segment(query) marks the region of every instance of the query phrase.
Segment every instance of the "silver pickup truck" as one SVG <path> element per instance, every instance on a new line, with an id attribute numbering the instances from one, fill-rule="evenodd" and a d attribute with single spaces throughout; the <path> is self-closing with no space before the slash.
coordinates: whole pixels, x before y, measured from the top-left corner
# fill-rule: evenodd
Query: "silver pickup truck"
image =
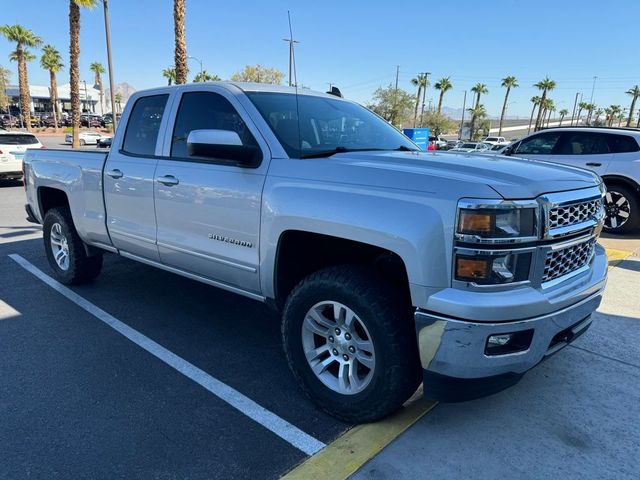
<path id="1" fill-rule="evenodd" d="M 513 158 L 422 152 L 400 132 L 365 108 L 333 95 L 276 86 L 221 82 L 167 87 L 135 93 L 128 102 L 109 153 L 61 150 L 28 150 L 24 163 L 28 218 L 43 224 L 45 251 L 56 277 L 65 284 L 88 282 L 99 274 L 106 251 L 267 303 L 281 311 L 284 350 L 293 373 L 308 396 L 324 410 L 344 420 L 359 422 L 379 419 L 401 406 L 423 380 L 427 397 L 452 401 L 486 395 L 514 383 L 527 371 L 587 330 L 606 283 L 607 258 L 597 239 L 602 227 L 604 187 L 597 175 L 581 169 Z"/>

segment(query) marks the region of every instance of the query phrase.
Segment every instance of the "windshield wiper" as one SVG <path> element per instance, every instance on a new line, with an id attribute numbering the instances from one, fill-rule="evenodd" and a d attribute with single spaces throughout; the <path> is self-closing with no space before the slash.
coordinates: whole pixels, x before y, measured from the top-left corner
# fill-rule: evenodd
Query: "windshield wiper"
<path id="1" fill-rule="evenodd" d="M 310 153 L 301 155 L 302 159 L 312 158 L 316 158 L 329 157 L 335 154 L 340 153 L 350 152 L 373 151 L 379 151 L 385 149 L 375 148 L 349 148 L 342 146 L 338 146 L 333 149 L 325 151 L 315 152 Z"/>

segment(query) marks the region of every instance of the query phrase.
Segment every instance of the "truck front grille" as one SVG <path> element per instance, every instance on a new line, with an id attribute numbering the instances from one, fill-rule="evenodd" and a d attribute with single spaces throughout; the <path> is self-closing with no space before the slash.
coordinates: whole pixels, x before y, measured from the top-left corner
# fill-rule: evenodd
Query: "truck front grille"
<path id="1" fill-rule="evenodd" d="M 549 210 L 548 227 L 551 231 L 556 228 L 574 225 L 584 222 L 593 217 L 602 209 L 602 198 L 596 199 L 564 206 L 560 206 Z"/>
<path id="2" fill-rule="evenodd" d="M 596 242 L 596 239 L 592 238 L 584 242 L 580 243 L 558 250 L 548 252 L 546 256 L 545 266 L 543 274 L 542 283 L 547 282 L 571 273 L 581 268 L 589 263 L 593 255 Z"/>

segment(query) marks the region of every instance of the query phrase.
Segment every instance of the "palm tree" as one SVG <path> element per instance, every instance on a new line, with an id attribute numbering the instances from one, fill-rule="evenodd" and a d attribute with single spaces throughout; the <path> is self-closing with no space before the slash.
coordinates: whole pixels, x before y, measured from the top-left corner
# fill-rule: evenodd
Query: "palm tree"
<path id="1" fill-rule="evenodd" d="M 414 120 L 413 124 L 415 128 L 417 123 L 417 118 L 420 101 L 423 92 L 428 86 L 428 74 L 421 73 L 411 80 L 412 85 L 417 87 L 415 106 L 414 113 Z"/>
<path id="2" fill-rule="evenodd" d="M 187 83 L 187 75 L 188 71 L 187 64 L 187 56 L 185 29 L 185 0 L 174 0 L 174 23 L 175 45 L 175 52 L 174 56 L 175 66 L 175 84 L 182 84 Z"/>
<path id="3" fill-rule="evenodd" d="M 640 94 L 640 86 L 637 85 L 629 90 L 625 93 L 632 96 L 632 100 L 626 125 L 626 127 L 630 127 L 633 117 L 635 109 L 636 102 Z"/>
<path id="4" fill-rule="evenodd" d="M 612 105 L 608 108 L 610 108 L 610 115 L 609 124 L 610 128 L 613 124 L 613 122 L 618 116 L 622 110 L 620 105 Z"/>
<path id="5" fill-rule="evenodd" d="M 556 87 L 556 82 L 546 77 L 544 79 L 534 85 L 537 89 L 542 90 L 541 103 L 543 105 L 547 97 L 548 92 L 552 90 Z M 536 130 L 540 128 L 543 117 L 542 116 L 542 109 L 539 109 L 535 127 Z"/>
<path id="6" fill-rule="evenodd" d="M 216 81 L 220 81 L 221 79 L 218 75 L 209 73 L 205 70 L 201 71 L 203 72 L 200 72 L 194 77 L 193 82 L 203 82 Z"/>
<path id="7" fill-rule="evenodd" d="M 578 105 L 578 110 L 576 122 L 576 125 L 578 125 L 580 120 L 581 113 L 583 110 L 587 110 L 588 106 L 589 106 L 588 102 L 580 102 Z"/>
<path id="8" fill-rule="evenodd" d="M 547 107 L 548 114 L 547 123 L 547 127 L 548 129 L 551 119 L 552 113 L 556 111 L 556 107 L 553 101 L 554 100 L 548 99 L 549 101 L 549 103 Z"/>
<path id="9" fill-rule="evenodd" d="M 92 8 L 96 6 L 98 0 L 69 0 L 69 22 L 70 44 L 70 60 L 69 64 L 70 76 L 70 96 L 72 111 L 72 130 L 73 134 L 72 147 L 79 148 L 80 110 L 81 110 L 80 93 L 80 76 L 79 67 L 80 47 L 79 43 L 80 33 L 80 7 L 87 8 Z"/>
<path id="10" fill-rule="evenodd" d="M 509 95 L 512 88 L 517 88 L 519 85 L 515 76 L 508 76 L 502 79 L 501 87 L 506 88 L 506 90 L 499 124 L 499 129 L 498 136 L 502 136 L 502 131 L 503 123 L 506 112 L 508 100 Z"/>
<path id="11" fill-rule="evenodd" d="M 563 120 L 565 116 L 569 113 L 568 109 L 564 108 L 559 111 L 560 118 L 559 121 L 559 126 L 562 126 Z"/>
<path id="12" fill-rule="evenodd" d="M 477 83 L 474 87 L 471 88 L 471 92 L 472 90 L 476 95 L 475 103 L 475 107 L 476 107 L 480 104 L 480 100 L 481 94 L 487 94 L 488 90 L 486 85 L 481 83 Z"/>
<path id="13" fill-rule="evenodd" d="M 534 115 L 536 108 L 541 102 L 541 98 L 537 96 L 535 96 L 530 99 L 533 104 L 529 125 L 527 134 L 529 134 L 531 129 L 532 124 Z"/>
<path id="14" fill-rule="evenodd" d="M 586 109 L 588 113 L 586 121 L 586 122 L 589 126 L 591 123 L 592 114 L 593 112 L 597 107 L 596 105 L 591 103 L 587 103 Z"/>
<path id="15" fill-rule="evenodd" d="M 600 116 L 604 113 L 604 110 L 602 108 L 598 108 L 595 112 L 596 115 L 594 120 L 594 124 L 597 124 L 598 121 Z"/>
<path id="16" fill-rule="evenodd" d="M 41 67 L 49 72 L 50 80 L 50 98 L 51 100 L 55 127 L 57 130 L 60 117 L 60 108 L 58 102 L 57 80 L 56 75 L 63 67 L 62 59 L 58 50 L 53 45 L 45 45 L 43 48 L 43 53 L 40 61 Z"/>
<path id="17" fill-rule="evenodd" d="M 31 119 L 30 114 L 31 112 L 27 70 L 27 58 L 36 59 L 26 49 L 26 47 L 37 47 L 42 43 L 42 39 L 34 34 L 32 31 L 20 25 L 5 25 L 0 27 L 0 32 L 8 41 L 17 43 L 14 57 L 18 63 L 18 75 L 21 113 L 28 131 L 31 131 Z"/>
<path id="18" fill-rule="evenodd" d="M 162 74 L 167 80 L 169 86 L 175 83 L 176 77 L 176 73 L 175 68 L 171 67 L 170 67 L 163 69 Z"/>
<path id="19" fill-rule="evenodd" d="M 99 91 L 100 103 L 101 112 L 104 112 L 103 100 L 104 96 L 103 86 L 101 74 L 106 72 L 102 64 L 98 62 L 94 62 L 90 65 L 90 69 L 94 74 L 94 81 Z"/>
<path id="20" fill-rule="evenodd" d="M 468 111 L 471 115 L 470 130 L 470 139 L 473 140 L 476 135 L 476 126 L 477 120 L 486 117 L 486 111 L 485 107 L 481 104 L 477 104 L 473 107 L 468 109 Z"/>
<path id="21" fill-rule="evenodd" d="M 114 97 L 114 100 L 117 107 L 117 113 L 121 113 L 122 94 L 118 92 L 117 92 Z"/>
<path id="22" fill-rule="evenodd" d="M 6 93 L 9 84 L 11 73 L 9 70 L 1 66 L 0 67 L 0 112 L 8 112 L 9 106 L 9 99 Z"/>
<path id="23" fill-rule="evenodd" d="M 439 115 L 441 112 L 442 104 L 444 95 L 449 89 L 454 88 L 450 80 L 450 77 L 442 77 L 435 85 L 435 89 L 440 90 L 437 112 Z"/>

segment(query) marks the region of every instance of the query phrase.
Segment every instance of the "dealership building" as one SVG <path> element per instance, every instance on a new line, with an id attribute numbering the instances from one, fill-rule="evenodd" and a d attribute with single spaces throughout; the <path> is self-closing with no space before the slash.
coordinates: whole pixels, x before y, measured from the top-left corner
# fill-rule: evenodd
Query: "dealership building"
<path id="1" fill-rule="evenodd" d="M 81 81 L 80 86 L 80 91 L 81 111 L 84 113 L 93 113 L 101 115 L 105 113 L 111 112 L 109 100 L 105 94 L 103 97 L 103 105 L 101 105 L 100 98 L 100 91 L 92 85 Z M 31 113 L 43 114 L 52 113 L 53 108 L 50 96 L 50 87 L 46 86 L 30 85 L 29 88 L 31 101 L 30 106 Z M 58 101 L 61 111 L 71 114 L 70 84 L 66 84 L 58 85 Z M 15 84 L 6 88 L 6 93 L 9 98 L 10 109 L 12 114 L 17 115 L 20 110 L 19 88 Z"/>

